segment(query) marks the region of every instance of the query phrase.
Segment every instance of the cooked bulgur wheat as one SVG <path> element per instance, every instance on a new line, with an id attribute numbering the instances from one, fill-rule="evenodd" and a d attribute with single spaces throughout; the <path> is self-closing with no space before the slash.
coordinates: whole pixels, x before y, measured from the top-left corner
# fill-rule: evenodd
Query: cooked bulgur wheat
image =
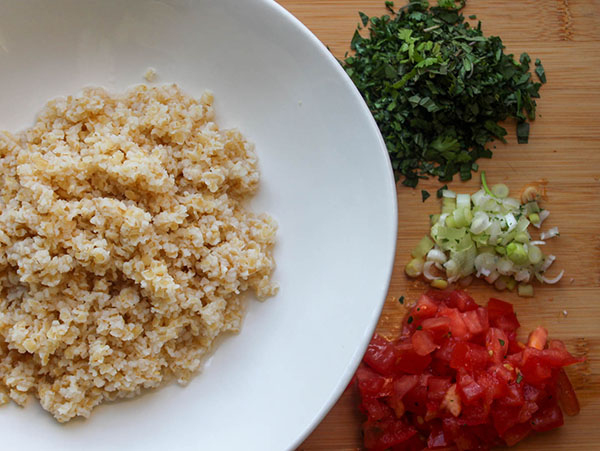
<path id="1" fill-rule="evenodd" d="M 266 214 L 255 215 L 242 207 L 243 201 L 255 192 L 259 177 L 254 149 L 236 130 L 221 130 L 215 125 L 211 94 L 205 93 L 198 101 L 182 93 L 176 85 L 149 88 L 141 85 L 120 96 L 112 96 L 102 89 L 85 89 L 82 95 L 49 101 L 33 127 L 19 134 L 0 133 L 0 402 L 12 399 L 22 406 L 31 393 L 39 398 L 41 405 L 62 423 L 76 416 L 88 417 L 93 407 L 104 401 L 137 395 L 142 389 L 156 387 L 173 377 L 185 384 L 199 368 L 217 336 L 226 331 L 238 331 L 242 321 L 244 292 L 251 288 L 261 300 L 274 294 L 278 288 L 269 280 L 275 265 L 271 253 L 276 231 L 276 223 Z"/>

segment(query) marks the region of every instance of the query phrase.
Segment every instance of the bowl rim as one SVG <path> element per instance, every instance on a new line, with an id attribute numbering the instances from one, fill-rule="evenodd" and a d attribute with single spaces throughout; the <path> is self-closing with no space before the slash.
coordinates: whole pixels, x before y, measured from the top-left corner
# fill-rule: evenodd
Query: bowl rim
<path id="1" fill-rule="evenodd" d="M 396 251 L 398 227 L 398 210 L 396 190 L 396 182 L 386 145 L 375 120 L 358 89 L 331 52 L 325 45 L 312 31 L 290 12 L 274 0 L 257 0 L 271 8 L 312 43 L 314 49 L 332 66 L 345 86 L 362 107 L 366 117 L 376 134 L 379 144 L 377 151 L 383 155 L 388 164 L 386 174 L 388 185 L 392 187 L 393 193 L 389 217 L 391 221 L 390 228 L 394 232 L 390 235 L 389 252 L 387 256 L 387 269 L 385 290 L 381 295 L 377 306 L 373 311 L 373 315 L 370 319 L 370 323 L 364 332 L 359 346 L 348 363 L 336 386 L 322 406 L 302 432 L 291 444 L 289 449 L 297 449 L 317 427 L 337 402 L 349 384 L 353 375 L 358 367 L 374 333 L 383 309 L 389 288 L 393 271 Z"/>

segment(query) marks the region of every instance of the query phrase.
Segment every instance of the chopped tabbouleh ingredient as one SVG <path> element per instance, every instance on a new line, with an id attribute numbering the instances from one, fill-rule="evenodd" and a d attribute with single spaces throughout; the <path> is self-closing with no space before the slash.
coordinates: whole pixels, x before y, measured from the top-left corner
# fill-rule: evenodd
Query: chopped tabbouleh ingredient
<path id="1" fill-rule="evenodd" d="M 403 184 L 414 188 L 420 179 L 432 175 L 449 182 L 457 172 L 462 180 L 470 180 L 472 171 L 478 171 L 476 160 L 481 157 L 492 157 L 492 152 L 484 146 L 495 138 L 503 141 L 507 131 L 497 123 L 508 118 L 516 118 L 518 143 L 527 143 L 530 123 L 535 118 L 536 102 L 541 84 L 532 80 L 529 70 L 530 57 L 523 52 L 518 63 L 512 56 L 504 53 L 504 47 L 499 37 L 483 35 L 480 22 L 473 28 L 460 13 L 465 1 L 458 5 L 452 0 L 438 0 L 439 6 L 430 8 L 427 1 L 412 1 L 395 13 L 392 2 L 385 2 L 393 16 L 370 17 L 360 12 L 362 26 L 369 29 L 368 36 L 363 37 L 358 27 L 351 42 L 353 53 L 341 63 L 361 92 L 376 120 L 384 137 L 396 175 L 404 177 Z M 536 60 L 536 73 L 543 84 L 546 78 L 540 61 Z"/>

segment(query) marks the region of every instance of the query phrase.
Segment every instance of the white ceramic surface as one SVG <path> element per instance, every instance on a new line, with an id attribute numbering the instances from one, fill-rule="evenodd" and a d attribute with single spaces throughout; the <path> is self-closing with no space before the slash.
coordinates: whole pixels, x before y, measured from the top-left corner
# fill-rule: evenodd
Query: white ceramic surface
<path id="1" fill-rule="evenodd" d="M 11 404 L 0 408 L 0 435 L 3 450 L 278 450 L 294 448 L 315 427 L 343 391 L 360 360 L 377 322 L 388 286 L 395 249 L 397 215 L 394 182 L 383 141 L 362 99 L 330 53 L 305 27 L 272 0 L 166 0 L 162 1 L 120 0 L 9 0 L 0 2 L 0 128 L 14 131 L 28 126 L 47 99 L 79 91 L 84 86 L 101 85 L 116 91 L 141 82 L 148 66 L 157 69 L 157 83 L 176 82 L 187 92 L 198 97 L 207 87 L 215 93 L 217 117 L 221 126 L 238 128 L 257 146 L 263 182 L 252 207 L 270 212 L 280 223 L 275 253 L 278 265 L 275 277 L 281 285 L 280 295 L 263 303 L 252 301 L 241 334 L 225 339 L 204 370 L 185 388 L 172 385 L 131 400 L 96 407 L 90 419 L 60 425 L 33 400 L 24 410 Z"/>

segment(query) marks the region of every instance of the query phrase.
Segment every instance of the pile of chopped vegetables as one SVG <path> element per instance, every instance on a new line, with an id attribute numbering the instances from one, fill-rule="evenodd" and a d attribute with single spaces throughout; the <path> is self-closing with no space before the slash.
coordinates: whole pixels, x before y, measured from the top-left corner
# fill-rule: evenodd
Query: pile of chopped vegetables
<path id="1" fill-rule="evenodd" d="M 577 397 L 563 367 L 584 360 L 572 356 L 561 341 L 548 339 L 546 330 L 540 327 L 530 334 L 527 345 L 516 340 L 516 332 L 520 325 L 511 304 L 491 298 L 486 308 L 478 305 L 463 291 L 434 291 L 422 296 L 405 318 L 400 338 L 391 342 L 375 334 L 355 377 L 361 396 L 360 408 L 367 418 L 363 425 L 365 448 L 372 450 L 411 450 L 434 449 L 484 450 L 494 446 L 514 445 L 532 433 L 551 430 L 563 425 L 563 412 L 573 416 L 579 412 Z"/>
<path id="2" fill-rule="evenodd" d="M 480 23 L 474 28 L 466 21 L 460 11 L 465 1 L 459 7 L 454 0 L 438 0 L 439 6 L 430 8 L 427 1 L 412 1 L 395 13 L 392 2 L 385 2 L 393 16 L 369 17 L 360 12 L 363 26 L 369 28 L 368 36 L 362 37 L 358 27 L 351 42 L 353 53 L 341 63 L 362 94 L 376 120 L 385 140 L 395 173 L 404 177 L 403 184 L 413 187 L 430 173 L 443 181 L 450 181 L 457 172 L 463 181 L 471 178 L 471 172 L 479 169 L 475 161 L 481 157 L 492 157 L 492 152 L 484 146 L 495 138 L 503 141 L 507 131 L 497 123 L 508 118 L 516 118 L 518 143 L 527 143 L 529 133 L 529 121 L 535 120 L 536 102 L 541 84 L 532 80 L 530 73 L 531 58 L 524 52 L 518 62 L 505 52 L 500 37 L 484 37 Z M 541 82 L 547 81 L 541 61 L 536 60 L 536 73 Z"/>
<path id="3" fill-rule="evenodd" d="M 537 191 L 526 187 L 520 200 L 509 197 L 509 189 L 503 183 L 488 187 L 484 173 L 482 173 L 482 188 L 474 194 L 457 194 L 447 189 L 441 189 L 439 193 L 443 200 L 441 214 L 431 216 L 432 225 L 429 236 L 425 236 L 412 252 L 412 259 L 405 268 L 406 274 L 412 277 L 424 276 L 436 288 L 446 288 L 448 284 L 472 275 L 483 278 L 500 290 L 507 288 L 511 290 L 518 286 L 518 293 L 522 296 L 533 296 L 533 279 L 549 284 L 556 283 L 563 277 L 564 271 L 551 278 L 544 275 L 556 258 L 552 255 L 545 255 L 540 248 L 549 239 L 559 235 L 558 228 L 554 227 L 541 233 L 539 240 L 533 240 L 529 232 L 530 224 L 539 229 L 550 212 L 541 208 L 538 201 Z"/>

